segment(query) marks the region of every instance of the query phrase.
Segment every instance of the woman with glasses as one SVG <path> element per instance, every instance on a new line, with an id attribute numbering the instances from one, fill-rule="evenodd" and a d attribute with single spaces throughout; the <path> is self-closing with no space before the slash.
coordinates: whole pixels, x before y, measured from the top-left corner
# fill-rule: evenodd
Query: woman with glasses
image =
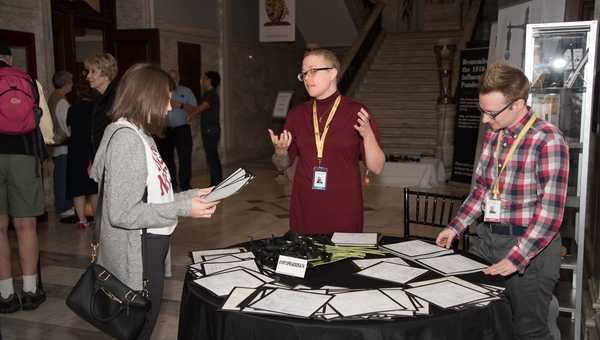
<path id="1" fill-rule="evenodd" d="M 311 99 L 289 111 L 282 134 L 278 135 L 269 129 L 270 137 L 275 149 L 273 161 L 277 168 L 281 171 L 296 163 L 290 207 L 290 230 L 303 234 L 331 233 L 336 232 L 363 232 L 363 202 L 359 162 L 363 161 L 369 171 L 379 175 L 383 169 L 385 157 L 379 142 L 379 137 L 376 125 L 371 115 L 363 105 L 341 94 L 336 87 L 340 73 L 340 64 L 336 56 L 329 50 L 318 49 L 307 52 L 304 56 L 301 71 L 297 78 L 302 81 Z"/>

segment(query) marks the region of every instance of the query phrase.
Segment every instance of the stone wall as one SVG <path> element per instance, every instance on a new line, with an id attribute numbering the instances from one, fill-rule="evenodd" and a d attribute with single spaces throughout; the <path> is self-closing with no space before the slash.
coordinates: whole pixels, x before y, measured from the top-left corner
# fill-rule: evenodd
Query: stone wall
<path id="1" fill-rule="evenodd" d="M 271 124 L 271 119 L 274 102 L 278 91 L 283 90 L 294 90 L 293 104 L 305 99 L 306 95 L 302 84 L 295 78 L 300 69 L 305 46 L 304 40 L 300 32 L 296 30 L 296 42 L 268 43 L 259 43 L 258 38 L 258 1 L 244 1 L 243 5 L 237 2 L 232 8 L 231 15 L 232 26 L 229 64 L 230 94 L 225 130 L 226 160 L 232 162 L 268 155 L 273 152 L 267 131 Z"/>
<path id="2" fill-rule="evenodd" d="M 0 28 L 7 30 L 35 33 L 36 58 L 37 64 L 37 76 L 48 95 L 53 89 L 51 86 L 51 80 L 54 70 L 53 46 L 50 1 L 44 0 L 4 0 L 0 2 Z"/>

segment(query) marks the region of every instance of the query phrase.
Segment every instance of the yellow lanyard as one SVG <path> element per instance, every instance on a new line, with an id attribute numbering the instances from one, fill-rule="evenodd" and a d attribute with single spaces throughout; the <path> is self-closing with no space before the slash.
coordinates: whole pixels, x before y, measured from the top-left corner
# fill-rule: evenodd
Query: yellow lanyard
<path id="1" fill-rule="evenodd" d="M 496 176 L 492 187 L 493 199 L 497 200 L 500 197 L 499 182 L 500 177 L 505 169 L 507 165 L 510 161 L 515 151 L 526 134 L 528 130 L 532 127 L 536 119 L 535 114 L 532 114 L 529 120 L 520 132 L 516 139 L 512 144 L 510 149 L 504 161 L 501 169 L 499 171 L 497 166 L 495 166 Z M 497 161 L 499 159 L 500 153 L 499 155 L 501 141 L 503 137 L 503 130 L 501 130 L 498 135 L 497 139 L 497 143 L 495 152 Z"/>
<path id="2" fill-rule="evenodd" d="M 341 101 L 341 96 L 338 96 L 335 101 L 333 106 L 330 112 L 324 127 L 323 134 L 321 135 L 319 127 L 319 122 L 317 113 L 317 109 L 316 100 L 313 101 L 313 123 L 315 139 L 316 146 L 317 152 L 317 157 L 320 165 L 321 160 L 323 157 L 325 139 L 329 129 L 330 124 L 334 116 Z"/>

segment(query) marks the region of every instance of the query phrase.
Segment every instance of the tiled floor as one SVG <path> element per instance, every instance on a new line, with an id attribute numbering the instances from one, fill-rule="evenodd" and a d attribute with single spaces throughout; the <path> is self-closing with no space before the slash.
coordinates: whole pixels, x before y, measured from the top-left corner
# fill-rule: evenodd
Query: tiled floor
<path id="1" fill-rule="evenodd" d="M 288 226 L 288 209 L 291 186 L 284 178 L 276 178 L 276 174 L 267 160 L 243 164 L 256 173 L 257 178 L 245 191 L 224 201 L 211 220 L 182 219 L 172 239 L 173 277 L 166 280 L 160 317 L 152 339 L 176 339 L 181 290 L 186 266 L 190 261 L 188 255 L 191 250 L 221 247 L 253 239 L 258 239 L 286 233 Z M 0 315 L 1 340 L 60 340 L 81 339 L 92 340 L 108 338 L 80 319 L 65 306 L 65 298 L 88 263 L 90 231 L 79 231 L 75 225 L 57 223 L 55 216 L 50 214 L 49 221 L 39 226 L 42 269 L 44 284 L 48 297 L 47 301 L 34 311 Z M 402 188 L 367 186 L 364 191 L 365 205 L 365 230 L 401 236 L 403 215 Z M 464 194 L 468 188 L 464 185 L 447 185 L 427 190 L 456 194 Z M 208 182 L 206 176 L 196 176 L 192 184 L 201 185 Z M 13 248 L 13 272 L 18 271 L 16 248 Z"/>

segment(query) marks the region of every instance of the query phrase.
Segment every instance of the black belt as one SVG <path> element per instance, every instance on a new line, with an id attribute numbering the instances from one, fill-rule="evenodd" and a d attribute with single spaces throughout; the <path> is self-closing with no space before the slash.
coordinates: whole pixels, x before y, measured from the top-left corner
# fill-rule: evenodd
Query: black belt
<path id="1" fill-rule="evenodd" d="M 526 227 L 502 223 L 494 223 L 484 222 L 484 225 L 488 227 L 492 233 L 497 234 L 505 235 L 520 236 L 524 235 L 527 229 Z"/>

